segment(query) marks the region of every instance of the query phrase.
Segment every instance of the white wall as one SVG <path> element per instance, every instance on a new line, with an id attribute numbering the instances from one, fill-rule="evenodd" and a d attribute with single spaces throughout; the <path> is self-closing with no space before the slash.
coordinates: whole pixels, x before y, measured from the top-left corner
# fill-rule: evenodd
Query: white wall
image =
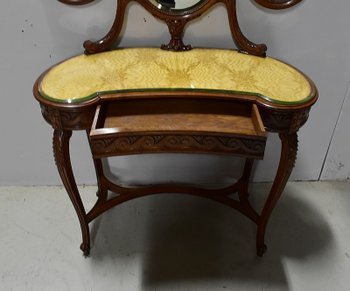
<path id="1" fill-rule="evenodd" d="M 350 81 L 349 86 L 346 94 L 344 97 L 344 102 L 340 111 L 338 120 L 337 125 L 334 130 L 334 134 L 330 142 L 330 145 L 321 178 L 325 180 L 350 180 L 350 113 Z"/>
<path id="2" fill-rule="evenodd" d="M 115 0 L 104 0 L 82 7 L 66 6 L 55 0 L 2 0 L 0 4 L 0 86 L 1 90 L 0 123 L 0 185 L 38 185 L 61 184 L 53 161 L 51 141 L 52 130 L 42 119 L 39 107 L 31 92 L 34 81 L 44 69 L 63 59 L 82 52 L 82 42 L 87 39 L 95 39 L 104 36 L 111 24 L 114 14 Z M 350 36 L 348 32 L 350 4 L 349 0 L 338 0 L 336 4 L 327 0 L 306 0 L 300 5 L 286 11 L 271 11 L 258 7 L 249 0 L 237 0 L 242 30 L 252 41 L 268 43 L 268 54 L 286 61 L 301 69 L 314 80 L 320 91 L 320 100 L 312 109 L 309 121 L 300 131 L 299 156 L 292 179 L 314 180 L 319 179 L 341 107 L 342 113 L 329 153 L 331 157 L 327 161 L 323 178 L 340 178 L 329 174 L 331 158 L 341 151 L 340 163 L 350 162 L 350 138 L 342 138 L 347 132 L 350 111 L 349 100 L 342 106 L 350 76 Z M 153 179 L 162 175 L 168 166 L 174 173 L 169 179 L 181 178 L 207 181 L 208 177 L 216 178 L 225 172 L 224 180 L 231 179 L 236 163 L 234 159 L 226 158 L 168 155 L 163 159 L 150 155 L 118 158 L 111 166 L 127 177 L 131 174 L 140 179 Z M 132 4 L 120 46 L 140 45 L 157 45 L 168 41 L 167 29 L 164 24 L 154 19 L 137 4 Z M 185 40 L 195 46 L 205 46 L 232 47 L 225 9 L 221 5 L 187 28 Z M 95 180 L 88 146 L 83 132 L 78 132 L 72 138 L 72 155 L 78 183 L 94 184 Z M 256 169 L 255 180 L 272 180 L 279 154 L 279 144 L 275 135 L 270 135 L 265 161 L 259 163 Z"/>

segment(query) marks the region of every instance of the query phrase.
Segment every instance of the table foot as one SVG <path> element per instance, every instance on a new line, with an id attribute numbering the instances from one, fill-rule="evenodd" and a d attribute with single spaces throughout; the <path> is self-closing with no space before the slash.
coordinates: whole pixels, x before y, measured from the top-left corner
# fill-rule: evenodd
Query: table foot
<path id="1" fill-rule="evenodd" d="M 89 244 L 87 245 L 84 243 L 83 242 L 80 246 L 80 248 L 83 252 L 84 257 L 88 257 L 90 254 L 90 248 Z"/>
<path id="2" fill-rule="evenodd" d="M 267 247 L 264 243 L 263 245 L 257 246 L 257 256 L 262 257 L 263 255 L 267 250 Z"/>

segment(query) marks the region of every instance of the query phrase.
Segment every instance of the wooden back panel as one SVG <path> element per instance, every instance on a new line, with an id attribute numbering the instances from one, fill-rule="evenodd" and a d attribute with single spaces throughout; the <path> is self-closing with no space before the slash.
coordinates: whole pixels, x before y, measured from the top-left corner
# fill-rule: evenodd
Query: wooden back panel
<path id="1" fill-rule="evenodd" d="M 263 57 L 266 56 L 267 45 L 263 44 L 257 44 L 252 42 L 245 37 L 241 30 L 237 19 L 236 0 L 198 0 L 197 4 L 186 9 L 172 10 L 163 10 L 159 9 L 148 0 L 117 0 L 117 5 L 115 17 L 112 27 L 105 37 L 95 42 L 89 40 L 84 42 L 85 54 L 92 54 L 110 50 L 120 34 L 123 25 L 126 8 L 129 2 L 136 1 L 155 17 L 163 21 L 167 24 L 171 38 L 168 44 L 164 44 L 160 47 L 167 50 L 180 51 L 191 49 L 191 45 L 185 45 L 182 40 L 185 26 L 191 21 L 199 17 L 212 7 L 218 3 L 223 3 L 227 10 L 230 28 L 233 39 L 237 47 L 241 52 Z M 270 9 L 284 9 L 293 6 L 303 0 L 253 0 L 263 6 Z M 58 0 L 61 2 L 72 5 L 82 5 L 95 1 L 93 0 Z"/>

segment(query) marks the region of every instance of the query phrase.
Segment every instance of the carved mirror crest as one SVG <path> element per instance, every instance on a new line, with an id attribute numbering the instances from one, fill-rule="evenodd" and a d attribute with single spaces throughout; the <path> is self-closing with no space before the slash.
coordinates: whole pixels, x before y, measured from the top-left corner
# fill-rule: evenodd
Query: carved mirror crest
<path id="1" fill-rule="evenodd" d="M 131 2 L 137 2 L 141 5 L 154 16 L 167 24 L 171 38 L 168 44 L 164 44 L 160 47 L 167 50 L 180 51 L 188 50 L 192 49 L 191 45 L 185 45 L 182 40 L 185 27 L 187 23 L 194 19 L 199 17 L 217 3 L 222 3 L 226 6 L 231 33 L 234 41 L 237 47 L 241 52 L 262 57 L 266 55 L 267 48 L 265 44 L 256 44 L 247 39 L 243 34 L 238 24 L 236 9 L 236 0 L 117 0 L 117 6 L 115 20 L 108 34 L 103 38 L 97 41 L 88 41 L 84 42 L 85 54 L 91 54 L 106 51 L 111 49 L 114 43 L 118 38 L 122 28 L 127 5 Z M 266 8 L 273 9 L 284 9 L 295 5 L 303 0 L 252 0 Z M 73 5 L 81 5 L 93 2 L 95 0 L 57 0 L 63 3 Z"/>

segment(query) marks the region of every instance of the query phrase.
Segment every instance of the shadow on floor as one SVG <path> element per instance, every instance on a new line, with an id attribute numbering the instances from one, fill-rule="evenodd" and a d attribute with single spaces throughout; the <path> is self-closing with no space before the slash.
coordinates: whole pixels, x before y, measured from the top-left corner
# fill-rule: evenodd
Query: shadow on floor
<path id="1" fill-rule="evenodd" d="M 117 259 L 137 254 L 141 257 L 143 290 L 153 290 L 169 284 L 207 280 L 221 281 L 230 280 L 245 282 L 263 282 L 279 286 L 279 290 L 288 290 L 288 282 L 283 265 L 283 259 L 289 257 L 299 260 L 322 253 L 332 241 L 332 234 L 322 214 L 303 201 L 293 196 L 293 188 L 287 187 L 271 218 L 266 235 L 268 250 L 262 259 L 255 255 L 255 225 L 240 214 L 227 207 L 208 200 L 184 195 L 166 194 L 142 198 L 123 204 L 108 212 L 93 226 L 93 248 L 91 254 L 91 260 L 100 261 L 109 258 Z M 259 189 L 253 189 L 252 203 L 258 207 L 262 204 L 269 188 L 269 184 L 259 184 Z"/>

